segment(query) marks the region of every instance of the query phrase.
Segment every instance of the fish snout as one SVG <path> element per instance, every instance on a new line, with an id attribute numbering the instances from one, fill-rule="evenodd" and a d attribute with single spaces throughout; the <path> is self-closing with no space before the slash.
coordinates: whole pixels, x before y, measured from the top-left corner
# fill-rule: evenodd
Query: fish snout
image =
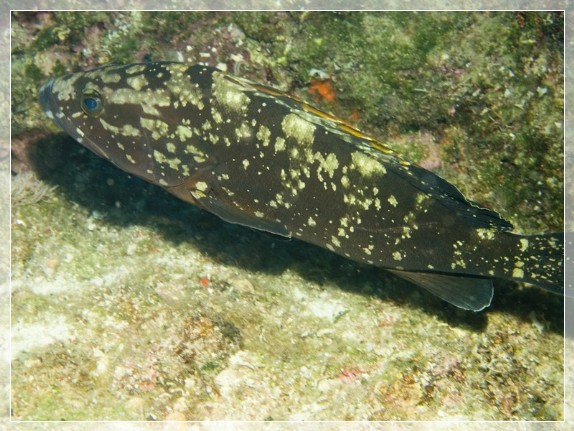
<path id="1" fill-rule="evenodd" d="M 56 121 L 56 114 L 57 109 L 53 99 L 53 87 L 54 79 L 49 79 L 39 90 L 39 96 L 38 96 L 40 104 L 43 110 L 50 119 Z"/>

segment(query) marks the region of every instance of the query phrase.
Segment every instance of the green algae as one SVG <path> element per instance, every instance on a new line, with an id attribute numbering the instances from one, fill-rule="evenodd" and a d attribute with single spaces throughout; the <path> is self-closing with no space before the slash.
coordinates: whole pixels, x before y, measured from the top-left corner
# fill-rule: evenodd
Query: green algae
<path id="1" fill-rule="evenodd" d="M 533 288 L 498 282 L 492 309 L 479 315 L 454 310 L 437 299 L 378 270 L 358 265 L 304 244 L 284 242 L 225 223 L 119 171 L 63 137 L 40 140 L 32 168 L 43 185 L 59 186 L 34 205 L 14 204 L 12 238 L 13 328 L 24 329 L 48 319 L 63 323 L 69 334 L 48 344 L 17 352 L 13 364 L 13 416 L 22 419 L 161 419 L 179 417 L 190 419 L 419 419 L 561 420 L 562 416 L 562 300 Z M 38 127 L 54 132 L 35 100 L 35 91 L 46 77 L 103 63 L 171 59 L 226 65 L 229 70 L 313 101 L 307 89 L 312 69 L 331 75 L 338 94 L 335 102 L 319 101 L 319 105 L 356 124 L 415 161 L 426 164 L 453 182 L 471 198 L 500 211 L 524 231 L 562 229 L 562 15 L 558 13 L 332 13 L 295 12 L 260 13 L 59 13 L 43 21 L 33 13 L 13 15 L 13 132 L 19 134 Z"/>

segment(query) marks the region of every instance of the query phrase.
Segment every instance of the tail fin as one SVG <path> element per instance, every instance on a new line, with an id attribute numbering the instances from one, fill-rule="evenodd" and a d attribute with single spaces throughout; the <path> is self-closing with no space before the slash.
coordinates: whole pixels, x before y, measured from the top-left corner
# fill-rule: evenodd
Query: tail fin
<path id="1" fill-rule="evenodd" d="M 564 233 L 549 233 L 547 234 L 539 234 L 527 236 L 515 235 L 511 236 L 515 238 L 517 253 L 513 267 L 509 269 L 508 278 L 521 282 L 526 282 L 558 294 L 564 295 Z"/>
<path id="2" fill-rule="evenodd" d="M 482 246 L 491 246 L 483 249 L 490 253 L 489 258 L 481 260 L 485 266 L 476 268 L 475 272 L 462 273 L 433 273 L 386 269 L 389 271 L 422 287 L 446 301 L 460 308 L 475 311 L 479 311 L 489 306 L 493 295 L 493 290 L 491 277 L 499 277 L 532 284 L 557 294 L 564 295 L 564 233 L 539 234 L 526 236 L 506 232 L 502 232 L 487 241 L 482 242 Z"/>

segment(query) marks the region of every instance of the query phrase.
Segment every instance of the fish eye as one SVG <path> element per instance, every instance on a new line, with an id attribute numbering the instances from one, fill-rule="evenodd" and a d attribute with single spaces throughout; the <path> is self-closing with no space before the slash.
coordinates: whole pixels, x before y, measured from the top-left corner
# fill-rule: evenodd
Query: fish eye
<path id="1" fill-rule="evenodd" d="M 81 108 L 84 113 L 91 117 L 98 117 L 102 113 L 103 109 L 103 104 L 102 99 L 100 95 L 97 91 L 93 90 L 85 90 L 82 95 L 81 100 Z"/>

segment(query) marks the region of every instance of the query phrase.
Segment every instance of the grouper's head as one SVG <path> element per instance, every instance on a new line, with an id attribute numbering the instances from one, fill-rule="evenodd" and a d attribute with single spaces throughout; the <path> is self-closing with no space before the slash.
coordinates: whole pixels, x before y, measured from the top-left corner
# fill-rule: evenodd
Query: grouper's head
<path id="1" fill-rule="evenodd" d="M 182 136 L 188 138 L 190 128 L 181 131 L 181 124 L 173 111 L 174 93 L 165 83 L 171 79 L 175 73 L 182 73 L 174 63 L 152 63 L 126 66 L 106 66 L 89 71 L 76 73 L 49 80 L 40 90 L 39 99 L 44 112 L 77 141 L 98 155 L 108 160 L 123 170 L 156 184 L 168 187 L 181 183 L 188 173 L 182 170 L 184 154 L 179 154 L 182 145 L 176 145 Z"/>

